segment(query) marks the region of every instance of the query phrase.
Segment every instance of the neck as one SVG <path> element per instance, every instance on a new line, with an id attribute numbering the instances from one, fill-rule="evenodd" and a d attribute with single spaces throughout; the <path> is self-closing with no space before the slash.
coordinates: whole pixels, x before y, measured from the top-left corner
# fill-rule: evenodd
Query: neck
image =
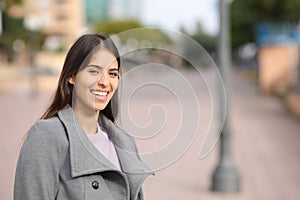
<path id="1" fill-rule="evenodd" d="M 73 109 L 75 114 L 80 124 L 85 132 L 85 133 L 90 134 L 96 134 L 97 132 L 97 125 L 98 121 L 99 111 L 93 110 L 93 111 L 86 109 L 81 109 L 77 107 L 74 104 Z"/>

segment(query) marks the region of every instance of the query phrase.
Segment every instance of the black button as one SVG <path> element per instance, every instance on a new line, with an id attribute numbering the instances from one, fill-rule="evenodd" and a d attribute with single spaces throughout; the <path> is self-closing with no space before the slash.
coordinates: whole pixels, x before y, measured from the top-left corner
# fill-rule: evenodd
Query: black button
<path id="1" fill-rule="evenodd" d="M 92 186 L 94 189 L 98 189 L 99 187 L 99 182 L 98 181 L 94 181 L 92 182 Z"/>

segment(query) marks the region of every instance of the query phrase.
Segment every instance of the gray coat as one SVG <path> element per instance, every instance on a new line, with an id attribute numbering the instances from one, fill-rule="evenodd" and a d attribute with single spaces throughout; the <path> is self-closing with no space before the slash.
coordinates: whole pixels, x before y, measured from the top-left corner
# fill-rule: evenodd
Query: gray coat
<path id="1" fill-rule="evenodd" d="M 134 139 L 101 114 L 99 120 L 99 124 L 108 134 L 115 145 L 122 171 L 118 170 L 114 165 L 99 152 L 89 140 L 77 120 L 72 109 L 68 106 L 58 113 L 58 117 L 54 117 L 46 120 L 40 120 L 31 128 L 23 145 L 20 153 L 16 171 L 14 190 L 14 200 L 110 200 L 143 200 L 143 195 L 141 186 L 147 176 L 151 173 L 148 168 L 138 155 Z"/>

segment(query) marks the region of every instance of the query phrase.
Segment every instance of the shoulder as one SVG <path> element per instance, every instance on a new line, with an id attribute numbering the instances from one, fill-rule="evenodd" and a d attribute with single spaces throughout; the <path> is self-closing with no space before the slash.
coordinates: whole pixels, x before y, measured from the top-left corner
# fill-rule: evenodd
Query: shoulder
<path id="1" fill-rule="evenodd" d="M 66 148 L 68 145 L 68 141 L 64 127 L 60 121 L 57 117 L 53 117 L 53 118 L 42 120 L 37 121 L 30 129 L 27 135 L 24 145 L 31 146 L 43 146 L 46 148 Z"/>
<path id="2" fill-rule="evenodd" d="M 16 173 L 16 179 L 21 180 L 28 180 L 30 181 L 29 185 L 33 183 L 38 183 L 33 180 L 43 183 L 39 181 L 52 172 L 56 174 L 63 164 L 68 152 L 69 147 L 68 140 L 65 133 L 63 126 L 58 119 L 54 117 L 50 119 L 37 121 L 29 130 L 23 143 L 19 155 Z M 56 177 L 51 177 L 46 178 L 51 182 L 50 179 Z"/>
<path id="3" fill-rule="evenodd" d="M 43 119 L 39 120 L 30 128 L 29 133 L 41 133 L 48 135 L 46 136 L 55 137 L 62 137 L 65 132 L 65 129 L 63 125 L 58 118 L 59 117 L 52 117 L 54 118 L 47 119 Z"/>
<path id="4" fill-rule="evenodd" d="M 47 119 L 43 119 L 39 120 L 31 127 L 30 131 L 37 130 L 42 130 L 42 131 L 50 133 L 51 132 L 55 133 L 56 132 L 64 132 L 64 128 L 58 117 L 54 117 Z"/>

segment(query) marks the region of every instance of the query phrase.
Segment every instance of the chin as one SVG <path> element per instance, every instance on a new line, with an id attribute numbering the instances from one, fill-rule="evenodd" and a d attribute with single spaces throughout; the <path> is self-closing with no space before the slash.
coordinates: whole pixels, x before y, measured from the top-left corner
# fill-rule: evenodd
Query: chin
<path id="1" fill-rule="evenodd" d="M 95 109 L 97 111 L 101 111 L 105 109 L 106 107 L 106 105 L 101 105 L 103 106 L 96 106 Z"/>
<path id="2" fill-rule="evenodd" d="M 96 106 L 95 111 L 101 111 L 105 109 L 106 108 L 101 108 L 97 107 Z"/>

